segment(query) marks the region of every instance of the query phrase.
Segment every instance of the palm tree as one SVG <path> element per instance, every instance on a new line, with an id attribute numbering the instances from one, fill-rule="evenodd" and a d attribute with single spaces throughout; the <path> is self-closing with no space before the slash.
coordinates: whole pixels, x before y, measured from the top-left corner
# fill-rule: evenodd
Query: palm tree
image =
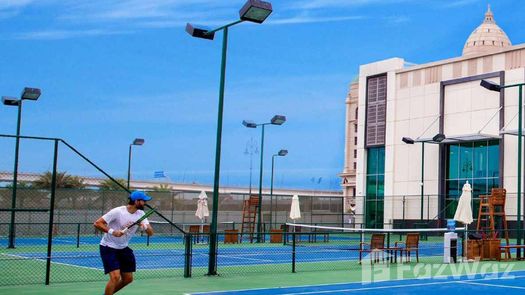
<path id="1" fill-rule="evenodd" d="M 123 187 L 125 188 L 127 185 L 127 180 L 119 178 L 114 179 L 118 182 L 121 186 L 120 186 L 112 180 L 110 179 L 106 179 L 101 182 L 100 181 L 99 188 L 101 190 L 124 190 Z"/>
<path id="2" fill-rule="evenodd" d="M 173 189 L 171 185 L 162 183 L 152 189 L 155 191 L 158 192 L 169 192 Z"/>
<path id="3" fill-rule="evenodd" d="M 84 183 L 84 179 L 78 176 L 68 175 L 67 172 L 57 172 L 56 177 L 56 188 L 85 188 L 86 184 Z M 47 189 L 51 188 L 53 173 L 48 171 L 39 176 L 39 178 L 33 182 L 33 187 L 41 189 Z"/>

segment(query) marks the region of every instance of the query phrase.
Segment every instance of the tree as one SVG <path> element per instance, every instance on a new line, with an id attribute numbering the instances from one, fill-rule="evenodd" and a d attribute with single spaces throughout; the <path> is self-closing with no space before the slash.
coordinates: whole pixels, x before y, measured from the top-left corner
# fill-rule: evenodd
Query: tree
<path id="1" fill-rule="evenodd" d="M 127 186 L 127 180 L 119 178 L 116 178 L 118 179 L 114 179 L 122 186 L 120 186 L 112 180 L 110 179 L 105 179 L 104 181 L 100 182 L 99 187 L 100 190 L 125 190 L 122 188 Z"/>
<path id="2" fill-rule="evenodd" d="M 172 191 L 172 187 L 171 185 L 162 183 L 152 189 L 155 191 L 158 192 L 168 192 Z"/>
<path id="3" fill-rule="evenodd" d="M 84 183 L 84 179 L 78 176 L 69 175 L 65 172 L 57 172 L 56 177 L 56 187 L 59 188 L 77 188 L 75 189 L 85 188 L 86 184 Z M 41 189 L 47 189 L 51 188 L 53 173 L 48 171 L 39 176 L 39 178 L 33 182 L 33 187 Z"/>

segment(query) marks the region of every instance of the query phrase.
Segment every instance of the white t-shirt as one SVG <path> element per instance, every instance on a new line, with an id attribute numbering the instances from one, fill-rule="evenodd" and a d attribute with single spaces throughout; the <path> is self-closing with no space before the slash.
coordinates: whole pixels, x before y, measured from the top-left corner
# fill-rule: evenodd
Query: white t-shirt
<path id="1" fill-rule="evenodd" d="M 127 226 L 135 222 L 145 214 L 143 210 L 138 210 L 134 213 L 129 213 L 126 206 L 120 206 L 122 207 L 117 207 L 111 210 L 101 217 L 106 221 L 110 229 L 118 230 L 122 230 Z M 120 237 L 116 237 L 107 233 L 105 233 L 101 240 L 100 245 L 110 247 L 116 249 L 122 249 L 127 247 L 129 242 L 132 237 L 136 232 L 139 226 L 132 226 L 125 234 Z M 140 223 L 143 224 L 150 224 L 147 218 Z"/>

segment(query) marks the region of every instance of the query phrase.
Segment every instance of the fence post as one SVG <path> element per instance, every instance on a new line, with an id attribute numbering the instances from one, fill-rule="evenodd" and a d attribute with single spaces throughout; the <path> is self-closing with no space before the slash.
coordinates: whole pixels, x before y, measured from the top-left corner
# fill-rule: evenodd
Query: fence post
<path id="1" fill-rule="evenodd" d="M 189 278 L 191 277 L 192 257 L 192 237 L 191 233 L 187 233 L 184 235 L 185 247 L 185 253 L 184 272 L 184 276 L 185 278 Z"/>
<path id="2" fill-rule="evenodd" d="M 295 228 L 294 226 L 294 230 L 292 234 L 292 273 L 295 273 L 296 271 L 296 237 Z"/>
<path id="3" fill-rule="evenodd" d="M 77 225 L 77 248 L 79 248 L 80 242 L 80 237 L 81 225 L 79 222 Z"/>
<path id="4" fill-rule="evenodd" d="M 47 255 L 46 264 L 46 273 L 45 284 L 49 286 L 50 280 L 50 270 L 51 262 L 52 244 L 53 228 L 54 208 L 55 204 L 56 184 L 57 167 L 58 155 L 58 143 L 59 143 L 58 139 L 54 139 L 54 154 L 53 167 L 51 187 L 50 200 L 50 209 L 49 216 L 48 235 Z"/>

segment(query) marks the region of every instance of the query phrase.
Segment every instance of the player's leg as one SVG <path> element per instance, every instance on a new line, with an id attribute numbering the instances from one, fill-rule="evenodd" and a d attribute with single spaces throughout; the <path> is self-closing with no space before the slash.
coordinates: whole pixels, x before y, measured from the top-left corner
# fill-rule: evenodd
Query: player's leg
<path id="1" fill-rule="evenodd" d="M 122 281 L 121 278 L 121 273 L 119 269 L 118 269 L 108 273 L 109 277 L 109 280 L 106 286 L 105 291 L 105 295 L 112 295 L 116 292 L 122 288 L 123 287 L 120 287 Z"/>
<path id="2" fill-rule="evenodd" d="M 118 258 L 120 266 L 121 279 L 119 283 L 116 287 L 114 291 L 115 293 L 129 284 L 133 281 L 133 274 L 136 270 L 136 262 L 134 254 L 132 250 L 128 247 L 123 249 L 119 250 L 118 254 Z"/>
<path id="3" fill-rule="evenodd" d="M 121 279 L 117 286 L 115 287 L 114 292 L 115 293 L 117 292 L 133 281 L 133 274 L 134 273 L 130 272 L 123 273 L 125 272 L 121 273 Z"/>

